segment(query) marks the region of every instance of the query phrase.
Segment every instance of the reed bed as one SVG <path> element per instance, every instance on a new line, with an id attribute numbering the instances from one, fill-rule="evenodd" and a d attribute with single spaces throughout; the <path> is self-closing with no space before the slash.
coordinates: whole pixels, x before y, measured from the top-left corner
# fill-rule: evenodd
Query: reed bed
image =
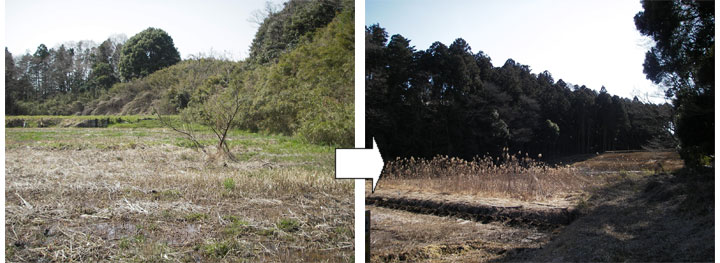
<path id="1" fill-rule="evenodd" d="M 520 153 L 511 155 L 506 152 L 502 157 L 476 157 L 471 160 L 466 160 L 454 157 L 442 156 L 436 156 L 432 159 L 414 158 L 400 158 L 386 163 L 381 183 L 387 188 L 400 187 L 407 187 L 418 190 L 445 193 L 473 195 L 488 197 L 513 198 L 528 201 L 535 201 L 562 198 L 569 194 L 581 191 L 591 184 L 591 180 L 587 176 L 581 175 L 577 169 L 569 166 L 550 166 Z"/>

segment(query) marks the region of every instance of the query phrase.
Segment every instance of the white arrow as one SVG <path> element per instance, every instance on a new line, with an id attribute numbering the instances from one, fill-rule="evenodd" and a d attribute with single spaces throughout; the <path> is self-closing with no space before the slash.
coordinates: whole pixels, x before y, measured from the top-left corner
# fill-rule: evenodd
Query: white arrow
<path id="1" fill-rule="evenodd" d="M 384 164 L 377 145 L 373 137 L 373 149 L 358 148 L 346 149 L 336 149 L 336 179 L 372 179 L 372 192 L 374 193 L 375 188 L 380 177 Z"/>

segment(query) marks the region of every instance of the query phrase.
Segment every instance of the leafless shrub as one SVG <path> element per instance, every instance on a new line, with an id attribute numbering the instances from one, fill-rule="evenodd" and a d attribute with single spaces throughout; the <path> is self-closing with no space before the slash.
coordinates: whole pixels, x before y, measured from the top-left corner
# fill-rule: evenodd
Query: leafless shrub
<path id="1" fill-rule="evenodd" d="M 201 87 L 205 94 L 191 100 L 188 107 L 183 110 L 180 115 L 182 126 L 177 127 L 164 120 L 157 110 L 153 110 L 164 125 L 181 134 L 192 141 L 193 145 L 197 148 L 208 154 L 212 161 L 214 159 L 237 161 L 236 157 L 231 153 L 227 141 L 229 131 L 237 126 L 237 122 L 243 105 L 242 102 L 243 98 L 240 93 L 240 88 L 237 80 L 231 80 L 229 71 L 225 75 L 212 77 Z M 193 125 L 201 125 L 207 127 L 215 135 L 217 152 L 213 154 L 208 153 L 194 135 Z"/>

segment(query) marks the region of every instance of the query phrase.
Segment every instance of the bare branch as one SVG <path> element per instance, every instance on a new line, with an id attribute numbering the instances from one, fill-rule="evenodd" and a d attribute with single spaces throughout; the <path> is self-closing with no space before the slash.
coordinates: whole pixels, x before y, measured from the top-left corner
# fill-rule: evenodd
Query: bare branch
<path id="1" fill-rule="evenodd" d="M 183 125 L 186 126 L 182 129 L 177 128 L 169 122 L 165 121 L 165 120 L 159 112 L 153 106 L 153 111 L 163 125 L 163 126 L 168 127 L 175 131 L 176 132 L 183 134 L 188 139 L 193 142 L 195 148 L 199 149 L 205 153 L 207 153 L 206 152 L 203 145 L 199 143 L 199 142 L 196 138 L 192 133 L 192 129 L 187 125 Z"/>

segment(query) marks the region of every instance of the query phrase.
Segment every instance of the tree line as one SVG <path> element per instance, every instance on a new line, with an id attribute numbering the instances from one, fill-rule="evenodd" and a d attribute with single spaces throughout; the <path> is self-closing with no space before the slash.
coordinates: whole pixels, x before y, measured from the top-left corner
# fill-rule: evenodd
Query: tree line
<path id="1" fill-rule="evenodd" d="M 473 53 L 470 46 L 460 37 L 449 46 L 436 41 L 427 50 L 416 50 L 409 40 L 398 34 L 389 38 L 385 29 L 376 24 L 366 28 L 366 143 L 375 138 L 385 160 L 401 157 L 430 157 L 440 154 L 470 159 L 475 156 L 499 156 L 506 147 L 511 152 L 528 153 L 534 155 L 556 156 L 617 150 L 639 149 L 643 147 L 674 148 L 672 116 L 672 107 L 668 104 L 659 105 L 642 102 L 637 98 L 629 99 L 609 94 L 603 86 L 599 93 L 583 85 L 579 86 L 557 80 L 547 71 L 537 74 L 531 72 L 530 67 L 508 59 L 501 67 L 493 67 L 490 57 L 481 51 Z"/>
<path id="2" fill-rule="evenodd" d="M 229 61 L 225 59 L 209 57 L 187 59 L 182 61 L 170 35 L 161 29 L 149 28 L 125 40 L 121 38 L 111 38 L 99 45 L 87 41 L 70 49 L 65 45 L 50 49 L 41 44 L 36 53 L 15 57 L 6 50 L 6 114 L 53 115 L 73 115 L 177 114 L 190 121 L 210 127 L 226 108 L 238 113 L 222 128 L 239 128 L 247 130 L 298 136 L 314 143 L 348 146 L 353 142 L 354 106 L 354 2 L 350 0 L 324 0 L 318 1 L 290 0 L 279 10 L 270 7 L 258 20 L 262 22 L 250 47 L 250 56 L 243 61 Z"/>
<path id="3" fill-rule="evenodd" d="M 175 64 L 180 61 L 180 55 L 174 45 L 172 38 L 164 30 L 150 27 L 128 39 L 123 35 L 112 36 L 98 45 L 91 41 L 72 42 L 48 49 L 45 44 L 40 44 L 32 55 L 28 53 L 16 58 L 5 48 L 6 72 L 6 114 L 14 115 L 19 114 L 72 114 L 80 112 L 68 112 L 67 104 L 85 103 L 97 98 L 117 83 L 125 82 L 144 77 L 155 71 Z"/>
<path id="4" fill-rule="evenodd" d="M 80 94 L 95 95 L 101 90 L 107 89 L 119 80 L 117 69 L 120 57 L 120 51 L 126 38 L 122 36 L 116 36 L 107 39 L 98 45 L 91 41 L 82 41 L 63 44 L 58 47 L 49 49 L 46 45 L 40 44 L 33 54 L 27 53 L 16 58 L 5 48 L 5 54 L 6 70 L 5 74 L 6 90 L 6 114 L 26 114 L 31 105 L 48 99 L 61 94 Z"/>

